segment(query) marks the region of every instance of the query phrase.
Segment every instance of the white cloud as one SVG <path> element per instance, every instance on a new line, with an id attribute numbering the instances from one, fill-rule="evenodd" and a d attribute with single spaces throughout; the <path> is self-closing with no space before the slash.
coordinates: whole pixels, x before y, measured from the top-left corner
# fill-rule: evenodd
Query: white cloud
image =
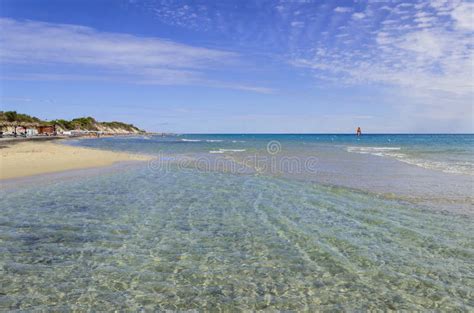
<path id="1" fill-rule="evenodd" d="M 419 12 L 414 15 L 414 20 L 419 28 L 427 28 L 431 27 L 435 25 L 437 21 L 435 16 L 432 16 L 432 14 L 425 12 Z"/>
<path id="2" fill-rule="evenodd" d="M 458 129 L 472 129 L 474 120 L 472 110 L 474 103 L 474 56 L 472 34 L 474 17 L 472 12 L 474 4 L 456 1 L 441 1 L 437 0 L 425 5 L 407 6 L 396 5 L 380 7 L 380 2 L 373 7 L 368 6 L 360 16 L 352 16 L 360 21 L 357 26 L 338 28 L 339 32 L 331 36 L 338 38 L 347 34 L 355 40 L 355 44 L 349 47 L 325 45 L 320 44 L 312 55 L 304 54 L 292 59 L 290 63 L 299 67 L 309 68 L 321 84 L 326 81 L 330 84 L 368 86 L 372 85 L 383 86 L 385 90 L 391 90 L 389 97 L 396 97 L 400 100 L 398 106 L 418 118 L 423 115 L 427 120 L 442 120 L 452 123 L 459 123 L 465 125 Z M 364 13 L 373 11 L 374 15 Z"/>
<path id="3" fill-rule="evenodd" d="M 456 26 L 461 29 L 464 29 L 470 31 L 474 31 L 474 3 L 462 3 L 462 4 L 458 6 L 452 11 L 451 15 L 456 22 Z"/>
<path id="4" fill-rule="evenodd" d="M 418 58 L 438 58 L 446 55 L 448 47 L 447 48 L 444 36 L 433 31 L 425 31 L 418 31 L 410 33 L 400 37 L 398 41 L 397 46 L 403 49 L 414 52 L 418 54 Z"/>
<path id="5" fill-rule="evenodd" d="M 399 86 L 425 92 L 436 91 L 454 95 L 467 96 L 472 95 L 474 89 L 473 72 L 474 57 L 469 47 L 469 39 L 455 36 L 440 30 L 432 31 L 422 30 L 397 36 L 387 33 L 378 33 L 376 39 L 377 45 L 371 47 L 366 51 L 353 51 L 331 50 L 320 53 L 311 59 L 303 59 L 293 60 L 294 65 L 312 68 L 317 76 L 321 74 L 326 75 L 331 73 L 337 77 L 339 82 L 344 81 L 349 84 L 360 83 L 381 83 Z"/>
<path id="6" fill-rule="evenodd" d="M 361 12 L 357 12 L 353 14 L 352 17 L 353 19 L 358 20 L 364 19 L 366 16 L 367 15 Z"/>
<path id="7" fill-rule="evenodd" d="M 462 0 L 432 0 L 428 2 L 432 8 L 433 7 L 438 13 L 441 12 L 452 11 L 454 8 L 460 4 Z"/>
<path id="8" fill-rule="evenodd" d="M 80 67 L 81 71 L 93 71 L 87 74 L 37 73 L 26 74 L 11 73 L 7 75 L 21 79 L 25 79 L 29 77 L 33 79 L 63 79 L 130 80 L 136 82 L 163 84 L 209 84 L 210 80 L 206 78 L 206 71 L 217 69 L 223 65 L 230 66 L 239 61 L 240 56 L 232 52 L 186 45 L 159 38 L 151 38 L 134 36 L 126 34 L 99 32 L 92 28 L 76 25 L 56 24 L 34 21 L 21 21 L 5 18 L 0 18 L 0 47 L 0 59 L 3 64 L 32 64 L 36 66 L 43 66 L 61 64 L 67 67 Z M 259 86 L 249 86 L 247 90 L 259 90 Z M 226 81 L 225 85 L 232 89 L 232 84 Z M 237 89 L 243 90 L 241 84 L 236 84 Z"/>
<path id="9" fill-rule="evenodd" d="M 302 27 L 304 26 L 304 22 L 298 21 L 293 21 L 292 23 L 291 21 L 291 26 L 294 27 Z"/>
<path id="10" fill-rule="evenodd" d="M 3 101 L 16 102 L 31 102 L 32 100 L 32 99 L 24 97 L 4 97 L 0 95 L 0 99 Z"/>
<path id="11" fill-rule="evenodd" d="M 339 13 L 344 13 L 351 12 L 352 10 L 351 8 L 347 7 L 336 7 L 334 10 L 334 12 Z"/>
<path id="12" fill-rule="evenodd" d="M 1 55 L 3 62 L 36 62 L 59 63 L 73 63 L 87 65 L 98 65 L 106 67 L 146 67 L 199 68 L 222 62 L 226 62 L 237 56 L 233 53 L 184 45 L 161 39 L 140 37 L 123 34 L 98 32 L 91 28 L 83 26 L 47 23 L 32 21 L 19 22 L 14 19 L 0 19 L 0 26 L 3 30 L 0 34 L 0 41 L 2 45 Z"/>

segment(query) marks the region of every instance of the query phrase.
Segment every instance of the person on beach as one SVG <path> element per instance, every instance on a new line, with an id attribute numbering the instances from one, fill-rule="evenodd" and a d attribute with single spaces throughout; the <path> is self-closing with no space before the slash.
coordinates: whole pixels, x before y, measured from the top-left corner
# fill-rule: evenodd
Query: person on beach
<path id="1" fill-rule="evenodd" d="M 361 136 L 362 132 L 361 134 L 361 129 L 359 126 L 356 131 L 356 135 L 359 136 Z"/>

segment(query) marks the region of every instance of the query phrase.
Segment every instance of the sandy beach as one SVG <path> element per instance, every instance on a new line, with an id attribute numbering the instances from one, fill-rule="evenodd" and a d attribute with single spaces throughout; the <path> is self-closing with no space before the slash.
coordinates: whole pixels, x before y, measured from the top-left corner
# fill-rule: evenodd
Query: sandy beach
<path id="1" fill-rule="evenodd" d="M 12 144 L 10 143 L 1 147 L 0 152 L 0 180 L 23 177 L 27 176 L 71 170 L 107 166 L 117 162 L 126 161 L 145 161 L 151 158 L 147 156 L 108 151 L 78 147 L 73 147 L 51 142 L 21 142 Z"/>

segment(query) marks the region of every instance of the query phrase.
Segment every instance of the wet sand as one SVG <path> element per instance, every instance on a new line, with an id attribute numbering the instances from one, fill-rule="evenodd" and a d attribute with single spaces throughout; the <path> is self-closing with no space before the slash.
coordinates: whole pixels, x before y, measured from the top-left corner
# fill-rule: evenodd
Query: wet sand
<path id="1" fill-rule="evenodd" d="M 130 161 L 145 161 L 152 158 L 145 155 L 138 155 L 78 147 L 73 147 L 51 142 L 45 142 L 25 141 L 27 142 L 10 143 L 0 146 L 0 180 L 23 177 L 41 174 L 60 172 L 69 170 L 99 167 L 111 165 L 117 162 Z"/>

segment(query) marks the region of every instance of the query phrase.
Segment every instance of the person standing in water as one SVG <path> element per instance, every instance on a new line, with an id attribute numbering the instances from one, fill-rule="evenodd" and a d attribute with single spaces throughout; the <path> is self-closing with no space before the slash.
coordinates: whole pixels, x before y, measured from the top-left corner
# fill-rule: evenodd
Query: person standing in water
<path id="1" fill-rule="evenodd" d="M 361 129 L 359 126 L 356 131 L 356 135 L 359 136 L 361 136 L 362 132 L 361 133 Z"/>

